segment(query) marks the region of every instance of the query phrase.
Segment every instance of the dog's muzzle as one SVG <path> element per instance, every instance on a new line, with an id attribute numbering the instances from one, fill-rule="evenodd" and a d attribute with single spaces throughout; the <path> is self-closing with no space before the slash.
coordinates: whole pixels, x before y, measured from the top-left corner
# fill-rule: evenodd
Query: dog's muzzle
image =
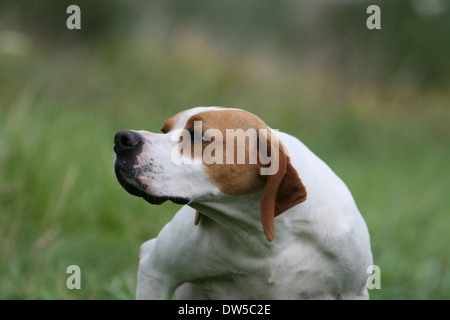
<path id="1" fill-rule="evenodd" d="M 143 137 L 134 131 L 126 130 L 121 130 L 116 133 L 114 140 L 114 151 L 116 154 L 116 159 L 114 165 L 114 170 L 118 181 L 123 188 L 129 193 L 136 196 L 141 197 L 151 204 L 160 204 L 168 200 L 178 204 L 186 204 L 191 200 L 179 197 L 154 196 L 144 191 L 145 186 L 141 184 L 139 178 L 138 157 L 142 151 L 144 141 Z"/>

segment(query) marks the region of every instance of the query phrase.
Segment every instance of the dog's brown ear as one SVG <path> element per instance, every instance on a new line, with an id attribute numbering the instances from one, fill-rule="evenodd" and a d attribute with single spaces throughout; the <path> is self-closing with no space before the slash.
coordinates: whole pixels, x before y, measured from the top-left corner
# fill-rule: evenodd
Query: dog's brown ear
<path id="1" fill-rule="evenodd" d="M 288 155 L 286 155 L 281 144 L 280 144 L 278 148 L 271 148 L 272 156 L 272 161 L 278 161 L 279 164 L 277 172 L 271 175 L 268 175 L 264 192 L 261 201 L 261 215 L 264 232 L 266 237 L 269 242 L 273 241 L 274 233 L 274 218 L 294 206 L 306 200 L 306 190 L 297 172 L 291 163 Z"/>

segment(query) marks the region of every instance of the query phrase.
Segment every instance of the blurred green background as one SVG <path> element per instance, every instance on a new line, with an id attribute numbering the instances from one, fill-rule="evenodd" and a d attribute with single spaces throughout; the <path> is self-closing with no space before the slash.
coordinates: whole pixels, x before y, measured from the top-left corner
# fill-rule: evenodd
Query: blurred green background
<path id="1" fill-rule="evenodd" d="M 140 243 L 156 235 L 179 208 L 175 204 L 153 206 L 126 193 L 116 181 L 112 167 L 114 133 L 122 128 L 158 131 L 167 118 L 184 109 L 202 105 L 241 107 L 257 114 L 271 126 L 297 136 L 331 167 L 349 186 L 370 230 L 374 261 L 381 269 L 381 290 L 370 290 L 371 299 L 450 299 L 450 96 L 450 6 L 447 0 L 333 1 L 258 0 L 120 1 L 34 1 L 0 0 L 0 299 L 134 299 Z M 381 30 L 368 30 L 366 9 L 371 3 L 381 7 Z M 81 30 L 68 30 L 66 8 L 75 3 L 81 8 Z M 68 290 L 66 268 L 73 264 L 81 267 L 81 290 Z"/>

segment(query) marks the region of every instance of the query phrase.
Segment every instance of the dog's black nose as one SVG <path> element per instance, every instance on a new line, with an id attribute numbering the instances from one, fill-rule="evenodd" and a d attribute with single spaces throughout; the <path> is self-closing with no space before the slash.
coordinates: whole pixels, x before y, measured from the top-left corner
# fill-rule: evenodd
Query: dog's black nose
<path id="1" fill-rule="evenodd" d="M 142 145 L 142 140 L 141 136 L 137 133 L 129 130 L 121 130 L 116 133 L 114 140 L 114 150 L 117 155 L 125 156 L 134 151 L 137 147 Z"/>

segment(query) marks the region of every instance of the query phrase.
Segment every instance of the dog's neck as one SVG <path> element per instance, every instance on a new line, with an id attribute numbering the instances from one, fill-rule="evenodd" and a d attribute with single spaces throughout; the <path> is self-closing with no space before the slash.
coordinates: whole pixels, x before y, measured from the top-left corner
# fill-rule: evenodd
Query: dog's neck
<path id="1" fill-rule="evenodd" d="M 256 251 L 255 253 L 263 251 L 270 250 L 271 244 L 266 240 L 261 220 L 260 204 L 263 191 L 252 194 L 237 196 L 221 195 L 220 202 L 214 199 L 208 200 L 194 201 L 188 205 L 197 210 L 202 215 L 201 219 L 208 218 L 228 230 L 235 240 L 248 247 L 250 238 L 254 244 L 248 248 L 253 251 L 251 247 Z M 202 227 L 200 222 L 198 227 Z M 194 224 L 194 216 L 193 221 Z"/>

